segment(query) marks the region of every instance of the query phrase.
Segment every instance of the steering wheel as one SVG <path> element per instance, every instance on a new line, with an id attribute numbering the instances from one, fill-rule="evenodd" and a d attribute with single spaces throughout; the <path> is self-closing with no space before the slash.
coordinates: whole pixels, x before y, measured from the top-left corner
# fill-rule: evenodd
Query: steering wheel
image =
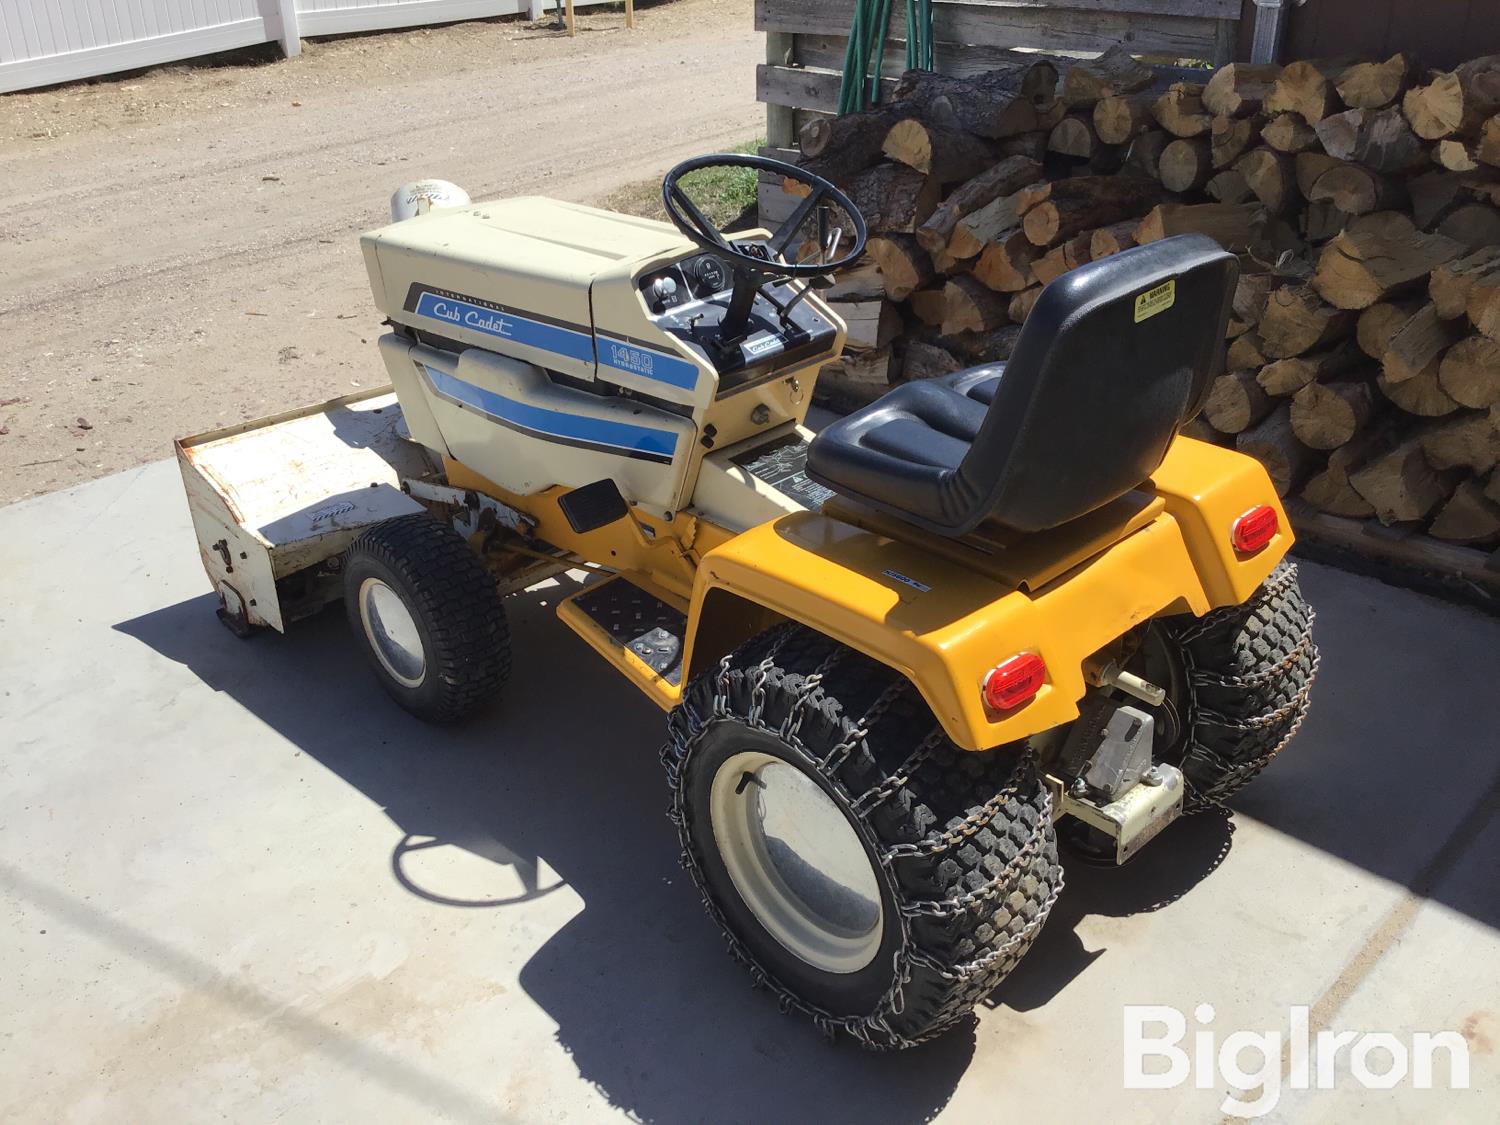
<path id="1" fill-rule="evenodd" d="M 681 162 L 665 175 L 662 191 L 664 207 L 673 224 L 691 241 L 725 259 L 731 268 L 750 272 L 761 277 L 808 278 L 826 275 L 851 267 L 864 252 L 867 236 L 865 221 L 850 198 L 831 182 L 794 165 L 769 158 L 740 153 L 709 154 Z M 708 218 L 678 183 L 684 175 L 707 168 L 727 166 L 768 172 L 807 187 L 808 193 L 764 245 L 768 254 L 765 258 L 746 251 L 726 237 L 725 233 Z M 799 264 L 783 260 L 791 242 L 815 210 L 826 201 L 838 207 L 848 216 L 853 228 L 853 245 L 849 252 L 835 261 Z"/>
<path id="2" fill-rule="evenodd" d="M 785 322 L 792 306 L 806 294 L 806 288 L 788 303 L 777 299 L 770 287 L 776 280 L 823 277 L 853 266 L 866 249 L 867 231 L 862 214 L 846 194 L 829 181 L 788 163 L 754 155 L 725 153 L 692 158 L 673 167 L 664 178 L 662 190 L 664 209 L 676 227 L 691 241 L 725 260 L 735 279 L 729 304 L 718 326 L 720 347 L 731 348 L 746 334 L 758 295 L 771 303 Z M 681 178 L 692 172 L 715 167 L 746 168 L 770 173 L 808 188 L 807 193 L 768 241 L 733 241 L 701 211 L 680 184 Z M 816 210 L 818 218 L 817 242 L 826 255 L 845 235 L 840 226 L 835 240 L 828 235 L 826 203 L 844 211 L 852 228 L 853 242 L 849 251 L 834 261 L 799 263 L 785 260 L 789 246 Z"/>

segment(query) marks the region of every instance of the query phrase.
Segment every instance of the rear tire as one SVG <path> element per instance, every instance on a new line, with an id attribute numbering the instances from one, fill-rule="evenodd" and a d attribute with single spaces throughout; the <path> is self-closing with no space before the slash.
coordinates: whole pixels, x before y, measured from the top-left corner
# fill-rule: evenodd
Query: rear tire
<path id="1" fill-rule="evenodd" d="M 508 622 L 493 579 L 463 539 L 451 528 L 420 514 L 386 521 L 366 531 L 349 547 L 344 560 L 344 599 L 348 620 L 383 688 L 405 709 L 428 723 L 458 722 L 494 698 L 509 676 L 510 660 Z"/>
<path id="2" fill-rule="evenodd" d="M 1183 685 L 1177 708 L 1185 735 L 1171 756 L 1186 778 L 1185 810 L 1193 812 L 1215 807 L 1249 783 L 1289 742 L 1304 720 L 1319 658 L 1311 630 L 1315 615 L 1301 597 L 1295 564 L 1283 560 L 1247 603 L 1214 611 L 1203 618 L 1172 618 L 1158 624 L 1179 667 L 1177 677 Z"/>
<path id="3" fill-rule="evenodd" d="M 686 866 L 736 958 L 789 1009 L 801 1010 L 829 1035 L 842 1029 L 874 1049 L 905 1048 L 959 1023 L 1006 976 L 1033 942 L 1062 886 L 1048 795 L 1029 757 L 1006 747 L 976 754 L 956 749 L 907 679 L 807 628 L 788 624 L 761 635 L 697 678 L 671 716 L 664 756 Z M 776 872 L 756 881 L 755 870 Z"/>

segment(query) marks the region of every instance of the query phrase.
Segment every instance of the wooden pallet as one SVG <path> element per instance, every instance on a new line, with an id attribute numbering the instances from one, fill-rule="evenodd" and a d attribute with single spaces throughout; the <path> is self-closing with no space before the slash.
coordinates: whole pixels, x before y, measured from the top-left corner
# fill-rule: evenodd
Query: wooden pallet
<path id="1" fill-rule="evenodd" d="M 1386 582 L 1500 613 L 1500 550 L 1488 551 L 1439 541 L 1422 533 L 1420 525 L 1385 527 L 1374 520 L 1344 518 L 1321 513 L 1300 501 L 1291 500 L 1284 502 L 1298 539 L 1294 551 L 1298 556 L 1374 577 Z"/>
<path id="2" fill-rule="evenodd" d="M 934 69 L 944 74 L 973 75 L 1019 57 L 1017 51 L 1041 51 L 1092 56 L 1116 44 L 1125 44 L 1132 53 L 1170 59 L 1201 59 L 1221 64 L 1232 58 L 1242 11 L 1241 0 L 951 0 L 933 8 Z M 798 129 L 809 114 L 832 112 L 836 108 L 840 74 L 855 0 L 755 0 L 755 27 L 766 34 L 766 63 L 757 70 L 757 98 L 767 104 L 767 139 L 771 146 L 792 147 Z M 905 5 L 894 4 L 881 74 L 893 81 L 905 67 Z"/>

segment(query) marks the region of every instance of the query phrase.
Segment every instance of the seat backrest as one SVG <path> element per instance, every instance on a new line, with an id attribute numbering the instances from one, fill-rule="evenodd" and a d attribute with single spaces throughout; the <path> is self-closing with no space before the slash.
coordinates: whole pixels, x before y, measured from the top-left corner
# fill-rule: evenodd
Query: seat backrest
<path id="1" fill-rule="evenodd" d="M 1205 235 L 1186 235 L 1154 242 L 1078 268 L 1049 284 L 1027 318 L 984 421 L 949 487 L 960 491 L 959 506 L 1021 531 L 1043 531 L 1088 513 L 1135 488 L 1159 467 L 1180 426 L 1197 412 L 1220 365 L 1238 270 L 1238 260 Z"/>

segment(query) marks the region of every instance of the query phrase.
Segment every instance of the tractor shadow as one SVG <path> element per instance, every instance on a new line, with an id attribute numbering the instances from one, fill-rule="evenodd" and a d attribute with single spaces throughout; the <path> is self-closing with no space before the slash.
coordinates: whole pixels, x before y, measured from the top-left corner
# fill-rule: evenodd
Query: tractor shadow
<path id="1" fill-rule="evenodd" d="M 503 703 L 464 726 L 439 730 L 416 722 L 389 702 L 361 664 L 337 606 L 281 635 L 235 641 L 214 621 L 214 598 L 202 596 L 115 626 L 224 693 L 385 810 L 396 829 L 391 878 L 424 900 L 471 913 L 473 925 L 526 925 L 526 904 L 565 883 L 584 903 L 581 911 L 546 940 L 519 972 L 523 989 L 557 1024 L 556 1038 L 580 1071 L 611 1103 L 646 1121 L 723 1121 L 867 1117 L 892 1122 L 927 1121 L 946 1105 L 975 1057 L 973 1028 L 963 1028 L 903 1054 L 900 1067 L 845 1043 L 830 1047 L 801 1017 L 782 1016 L 729 957 L 681 868 L 656 752 L 663 738 L 662 715 L 555 620 L 553 602 L 564 590 L 542 588 L 509 601 L 516 666 Z M 1493 734 L 1488 665 L 1470 646 L 1500 640 L 1500 631 L 1452 607 L 1404 596 L 1393 605 L 1383 587 L 1307 566 L 1303 586 L 1323 614 L 1317 630 L 1325 668 L 1297 748 L 1234 803 L 1258 822 L 1500 927 L 1500 894 L 1447 884 L 1432 863 L 1443 843 L 1495 794 L 1497 764 L 1479 750 Z M 1179 822 L 1123 870 L 1090 868 L 1063 854 L 1069 885 L 1032 950 L 986 1005 L 1023 1012 L 1042 1009 L 1111 949 L 1088 947 L 1077 931 L 1088 916 L 1123 917 L 1166 907 L 1215 874 L 1234 842 L 1229 816 L 1205 813 Z M 407 859 L 435 844 L 451 844 L 515 870 L 524 892 L 509 899 L 473 901 L 418 879 Z"/>
<path id="2" fill-rule="evenodd" d="M 973 1058 L 974 1036 L 969 1028 L 907 1052 L 900 1068 L 847 1042 L 830 1045 L 801 1017 L 783 1015 L 730 958 L 682 868 L 657 753 L 664 737 L 663 715 L 554 619 L 555 588 L 509 600 L 515 669 L 501 705 L 457 728 L 433 728 L 411 719 L 386 698 L 359 659 L 338 606 L 297 625 L 288 637 L 266 632 L 241 643 L 214 620 L 215 597 L 196 598 L 115 626 L 235 701 L 384 810 L 395 827 L 389 864 L 393 880 L 420 899 L 466 913 L 469 925 L 527 926 L 526 904 L 566 884 L 584 908 L 545 941 L 520 970 L 520 985 L 557 1025 L 557 1040 L 585 1079 L 613 1104 L 644 1121 L 672 1122 L 871 1118 L 896 1122 L 928 1120 L 946 1105 Z M 422 878 L 421 851 L 453 845 L 515 871 L 521 894 L 475 901 Z M 521 1061 L 495 1058 L 497 1073 L 519 1068 Z"/>
<path id="3" fill-rule="evenodd" d="M 1185 896 L 1212 875 L 1229 856 L 1234 836 L 1234 820 L 1227 809 L 1215 809 L 1180 819 L 1122 868 L 1095 865 L 1084 861 L 1061 843 L 1058 852 L 1067 882 L 1036 944 L 984 1003 L 985 1008 L 1007 1008 L 1022 1012 L 1043 1008 L 1059 991 L 1110 950 L 1106 947 L 1090 950 L 1076 930 L 1088 916 L 1123 918 L 1164 909 Z"/>

